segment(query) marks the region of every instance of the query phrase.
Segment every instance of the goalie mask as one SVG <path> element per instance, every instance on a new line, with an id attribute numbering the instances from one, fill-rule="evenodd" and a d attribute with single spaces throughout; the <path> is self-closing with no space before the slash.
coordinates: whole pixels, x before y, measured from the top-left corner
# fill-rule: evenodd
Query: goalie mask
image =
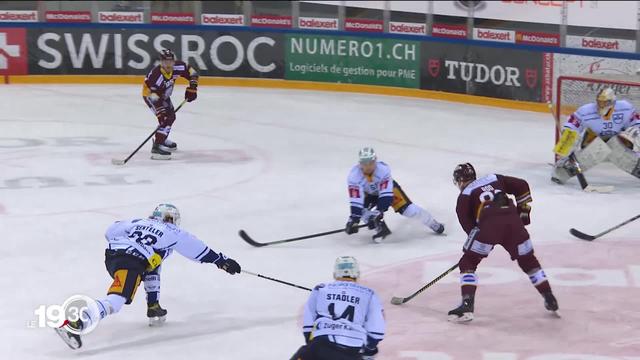
<path id="1" fill-rule="evenodd" d="M 354 257 L 350 256 L 341 256 L 336 259 L 334 267 L 334 274 L 333 272 L 334 279 L 345 278 L 350 278 L 355 280 L 359 278 L 360 274 L 359 266 L 357 261 Z"/>
<path id="2" fill-rule="evenodd" d="M 178 210 L 174 205 L 170 204 L 159 204 L 154 210 L 150 218 L 152 218 L 164 222 L 168 222 L 173 224 L 179 227 L 180 221 L 180 214 Z"/>
<path id="3" fill-rule="evenodd" d="M 615 104 L 616 98 L 615 92 L 610 88 L 602 88 L 598 93 L 596 99 L 597 106 L 598 108 L 598 112 L 602 117 L 606 117 L 610 115 L 613 108 Z"/>

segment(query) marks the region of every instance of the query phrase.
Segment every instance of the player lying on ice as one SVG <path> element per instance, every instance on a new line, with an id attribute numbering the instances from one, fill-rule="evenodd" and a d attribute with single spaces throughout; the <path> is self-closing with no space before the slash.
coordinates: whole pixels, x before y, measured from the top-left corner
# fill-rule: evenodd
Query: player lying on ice
<path id="1" fill-rule="evenodd" d="M 530 208 L 529 204 L 532 200 L 528 183 L 523 179 L 495 174 L 494 173 L 477 179 L 475 170 L 470 163 L 457 165 L 453 173 L 454 184 L 460 189 L 456 210 L 460 224 L 468 236 L 463 248 L 463 254 L 459 261 L 462 302 L 460 306 L 448 312 L 450 322 L 464 322 L 473 320 L 475 294 L 478 282 L 476 270 L 481 260 L 489 255 L 495 245 L 501 245 L 510 255 L 512 260 L 517 262 L 522 271 L 526 273 L 534 286 L 543 297 L 546 309 L 554 312 L 558 310 L 558 304 L 553 294 L 548 280 L 534 252 L 533 246 L 525 226 L 530 224 Z M 511 195 L 516 198 L 517 206 L 507 196 Z"/>
<path id="2" fill-rule="evenodd" d="M 173 250 L 187 258 L 200 263 L 211 263 L 230 274 L 240 273 L 241 267 L 236 261 L 212 250 L 197 237 L 179 228 L 180 216 L 178 209 L 171 204 L 159 204 L 149 218 L 118 221 L 108 228 L 105 235 L 108 245 L 105 254 L 105 263 L 107 270 L 113 280 L 105 298 L 95 301 L 95 306 L 90 306 L 82 313 L 77 321 L 67 321 L 65 326 L 55 330 L 70 348 L 75 349 L 82 347 L 81 336 L 95 327 L 101 319 L 119 312 L 124 304 L 130 304 L 142 279 L 150 272 L 159 267 L 163 260 L 162 255 L 166 256 Z"/>
<path id="3" fill-rule="evenodd" d="M 298 350 L 291 360 L 372 360 L 378 352 L 377 344 L 383 340 L 385 331 L 385 322 L 382 305 L 374 290 L 357 283 L 360 273 L 358 263 L 355 258 L 348 256 L 344 256 L 336 258 L 333 275 L 336 282 L 318 285 L 314 288 L 304 308 L 303 323 L 303 333 L 306 344 Z"/>
<path id="4" fill-rule="evenodd" d="M 583 105 L 574 112 L 564 124 L 560 138 L 555 150 L 559 157 L 552 172 L 552 181 L 563 184 L 577 174 L 578 164 L 583 172 L 607 160 L 626 172 L 640 178 L 640 117 L 631 103 L 625 100 L 617 100 L 614 91 L 610 88 L 604 88 L 598 92 L 595 102 Z"/>
<path id="5" fill-rule="evenodd" d="M 354 166 L 351 170 L 348 177 L 348 190 L 350 201 L 351 214 L 345 227 L 345 233 L 350 234 L 358 233 L 358 224 L 362 221 L 368 225 L 369 229 L 377 231 L 373 236 L 373 241 L 378 243 L 391 233 L 383 218 L 384 214 L 390 206 L 398 213 L 409 218 L 416 218 L 437 234 L 442 234 L 444 230 L 444 225 L 438 222 L 428 211 L 413 203 L 401 188 L 399 184 L 392 178 L 390 167 L 385 163 L 377 160 L 377 156 L 374 150 L 368 146 L 359 151 L 359 164 Z"/>

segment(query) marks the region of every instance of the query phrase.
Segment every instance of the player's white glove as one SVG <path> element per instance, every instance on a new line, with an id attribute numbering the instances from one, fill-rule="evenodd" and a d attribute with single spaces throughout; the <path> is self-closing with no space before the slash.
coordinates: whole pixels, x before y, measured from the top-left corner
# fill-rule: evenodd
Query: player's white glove
<path id="1" fill-rule="evenodd" d="M 640 151 L 640 126 L 634 126 L 625 130 L 621 133 L 618 135 L 622 138 L 630 142 L 633 146 L 633 150 L 636 151 Z"/>

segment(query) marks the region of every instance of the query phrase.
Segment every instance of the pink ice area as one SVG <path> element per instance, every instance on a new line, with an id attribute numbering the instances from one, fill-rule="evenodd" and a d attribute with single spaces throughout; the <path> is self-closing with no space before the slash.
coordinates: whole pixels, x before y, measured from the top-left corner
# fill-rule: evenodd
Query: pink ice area
<path id="1" fill-rule="evenodd" d="M 542 299 L 525 276 L 502 248 L 497 248 L 479 267 L 479 286 L 476 296 L 475 319 L 466 325 L 447 322 L 447 311 L 458 305 L 460 297 L 456 271 L 406 304 L 397 307 L 387 302 L 393 296 L 407 296 L 457 261 L 457 257 L 423 258 L 372 274 L 367 282 L 381 291 L 389 326 L 387 336 L 396 340 L 381 346 L 384 359 L 451 360 L 473 359 L 492 360 L 554 359 L 565 360 L 594 360 L 637 359 L 640 354 L 640 313 L 638 309 L 640 294 L 640 255 L 637 242 L 610 239 L 593 242 L 576 241 L 536 247 L 536 253 L 550 278 L 552 287 L 558 299 L 562 318 L 556 318 L 544 309 Z"/>

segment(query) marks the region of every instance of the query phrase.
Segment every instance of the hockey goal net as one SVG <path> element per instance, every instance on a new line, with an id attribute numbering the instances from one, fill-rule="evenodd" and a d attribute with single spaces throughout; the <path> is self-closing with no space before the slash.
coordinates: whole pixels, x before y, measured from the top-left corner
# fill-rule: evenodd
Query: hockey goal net
<path id="1" fill-rule="evenodd" d="M 595 102 L 596 95 L 601 88 L 611 87 L 616 94 L 618 99 L 624 99 L 629 101 L 636 106 L 640 106 L 640 76 L 621 74 L 603 74 L 601 75 L 575 76 L 561 76 L 557 79 L 555 111 L 556 117 L 556 142 L 558 141 L 560 130 L 569 115 L 570 115 L 579 107 L 588 103 Z"/>

